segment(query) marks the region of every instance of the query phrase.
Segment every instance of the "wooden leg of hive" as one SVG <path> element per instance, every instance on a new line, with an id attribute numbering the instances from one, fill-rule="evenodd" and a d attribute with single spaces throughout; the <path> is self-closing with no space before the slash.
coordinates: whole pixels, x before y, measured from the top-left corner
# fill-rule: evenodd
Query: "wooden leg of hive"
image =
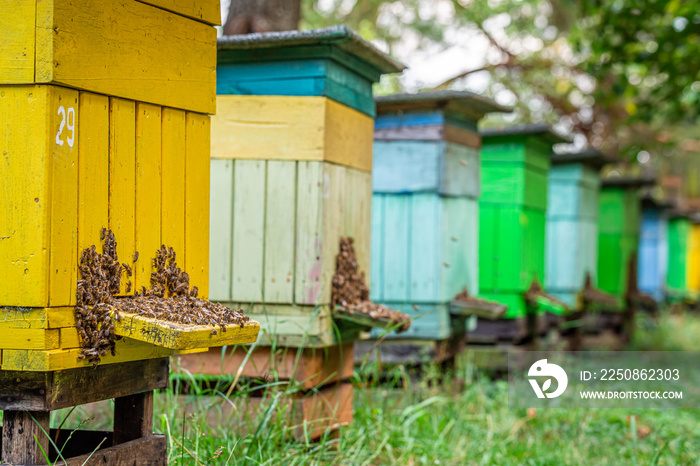
<path id="1" fill-rule="evenodd" d="M 50 411 L 20 411 L 4 410 L 3 415 L 2 442 L 2 463 L 29 465 L 47 464 L 47 458 L 43 455 L 49 453 L 49 441 L 48 437 L 49 429 Z"/>
<path id="2" fill-rule="evenodd" d="M 154 391 L 150 391 L 142 393 L 116 398 L 115 397 L 114 414 L 114 431 L 113 444 L 116 445 L 151 435 L 153 431 L 153 403 Z"/>

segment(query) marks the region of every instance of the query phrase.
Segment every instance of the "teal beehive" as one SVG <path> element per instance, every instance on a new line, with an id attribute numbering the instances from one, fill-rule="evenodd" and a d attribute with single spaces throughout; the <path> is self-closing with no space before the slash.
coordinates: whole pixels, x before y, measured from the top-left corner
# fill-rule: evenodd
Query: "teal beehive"
<path id="1" fill-rule="evenodd" d="M 373 160 L 373 176 L 371 262 L 371 299 L 411 315 L 414 319 L 411 329 L 401 334 L 390 334 L 388 338 L 416 339 L 439 341 L 465 335 L 464 319 L 452 315 L 449 304 L 465 289 L 474 294 L 478 293 L 478 227 L 480 184 L 480 154 L 481 138 L 476 129 L 478 120 L 488 112 L 510 111 L 488 99 L 467 92 L 440 91 L 378 97 Z"/>

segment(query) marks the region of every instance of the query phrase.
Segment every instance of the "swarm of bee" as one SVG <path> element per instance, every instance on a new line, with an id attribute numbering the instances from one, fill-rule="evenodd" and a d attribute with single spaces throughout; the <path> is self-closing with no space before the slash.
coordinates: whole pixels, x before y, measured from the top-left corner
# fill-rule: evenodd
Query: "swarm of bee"
<path id="1" fill-rule="evenodd" d="M 369 300 L 369 288 L 366 283 L 364 272 L 359 272 L 354 245 L 354 239 L 349 237 L 340 239 L 340 251 L 336 258 L 336 272 L 332 280 L 332 307 L 342 307 L 352 314 L 355 313 L 367 315 L 374 319 L 387 319 L 396 324 L 402 324 L 396 331 L 401 332 L 410 329 L 411 321 L 408 315 L 375 303 Z"/>
<path id="2" fill-rule="evenodd" d="M 117 245 L 113 232 L 103 228 L 101 235 L 103 243 L 103 253 L 99 254 L 94 245 L 82 252 L 79 266 L 80 276 L 77 288 L 76 323 L 83 345 L 80 357 L 97 365 L 108 351 L 115 356 L 115 342 L 118 338 L 115 333 L 113 320 L 121 320 L 120 311 L 171 322 L 194 325 L 209 325 L 213 327 L 212 334 L 226 330 L 226 326 L 231 324 L 243 326 L 250 320 L 239 310 L 234 310 L 222 305 L 198 298 L 198 287 L 190 288 L 189 275 L 177 266 L 175 250 L 164 245 L 157 251 L 150 280 L 150 289 L 144 287 L 133 296 L 119 297 L 122 273 L 131 278 L 133 269 L 127 264 L 120 264 L 116 252 Z M 128 279 L 125 292 L 130 293 L 131 283 Z M 138 261 L 138 251 L 134 256 L 134 262 Z"/>

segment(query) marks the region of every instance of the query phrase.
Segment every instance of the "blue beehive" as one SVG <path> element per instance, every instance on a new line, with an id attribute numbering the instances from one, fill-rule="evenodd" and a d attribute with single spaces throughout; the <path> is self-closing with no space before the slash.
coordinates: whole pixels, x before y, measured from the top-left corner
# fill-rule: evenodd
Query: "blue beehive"
<path id="1" fill-rule="evenodd" d="M 478 231 L 480 180 L 480 152 L 481 138 L 476 128 L 478 120 L 489 112 L 509 110 L 485 98 L 467 92 L 440 91 L 407 95 L 396 95 L 378 98 L 373 161 L 373 182 L 371 260 L 371 299 L 416 317 L 411 328 L 405 333 L 388 336 L 407 339 L 444 340 L 465 331 L 463 319 L 453 318 L 448 305 L 465 287 L 474 294 L 478 293 Z"/>
<path id="2" fill-rule="evenodd" d="M 558 154 L 552 156 L 552 166 L 549 173 L 548 196 L 546 219 L 546 237 L 545 288 L 550 294 L 573 308 L 579 308 L 578 296 L 589 276 L 592 284 L 596 284 L 598 249 L 598 195 L 600 187 L 599 169 L 612 160 L 598 151 L 591 150 L 578 153 Z"/>
<path id="3" fill-rule="evenodd" d="M 648 197 L 643 200 L 642 211 L 642 216 L 638 257 L 638 286 L 641 291 L 650 295 L 659 302 L 665 298 L 669 256 L 668 242 L 669 204 L 657 201 Z"/>

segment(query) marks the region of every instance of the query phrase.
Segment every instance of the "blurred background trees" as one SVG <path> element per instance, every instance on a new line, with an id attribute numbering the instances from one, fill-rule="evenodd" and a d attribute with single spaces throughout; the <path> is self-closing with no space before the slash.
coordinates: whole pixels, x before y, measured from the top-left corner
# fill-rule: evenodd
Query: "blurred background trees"
<path id="1" fill-rule="evenodd" d="M 486 125 L 524 122 L 547 122 L 575 135 L 577 146 L 591 145 L 661 173 L 681 176 L 685 179 L 683 188 L 691 197 L 700 197 L 699 165 L 700 133 L 697 128 L 700 106 L 700 2 L 677 0 L 298 0 L 233 0 L 234 4 L 268 5 L 286 3 L 285 10 L 277 9 L 265 26 L 266 30 L 289 29 L 290 21 L 303 29 L 346 24 L 412 68 L 401 77 L 390 78 L 382 84 L 380 92 L 411 91 L 439 88 L 471 90 L 494 98 L 499 102 L 517 107 L 513 116 L 493 116 Z M 224 31 L 233 23 L 237 21 L 237 15 L 229 15 Z M 284 10 L 285 20 L 275 19 Z"/>

